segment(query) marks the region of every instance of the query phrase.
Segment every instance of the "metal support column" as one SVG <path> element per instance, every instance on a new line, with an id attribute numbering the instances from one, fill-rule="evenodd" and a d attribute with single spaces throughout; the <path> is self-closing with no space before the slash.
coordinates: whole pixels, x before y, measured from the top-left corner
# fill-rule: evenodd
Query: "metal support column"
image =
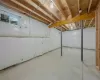
<path id="1" fill-rule="evenodd" d="M 83 63 L 83 24 L 84 26 L 83 21 L 80 21 L 81 33 L 81 60 Z"/>
<path id="2" fill-rule="evenodd" d="M 61 57 L 62 55 L 62 26 L 61 28 Z"/>

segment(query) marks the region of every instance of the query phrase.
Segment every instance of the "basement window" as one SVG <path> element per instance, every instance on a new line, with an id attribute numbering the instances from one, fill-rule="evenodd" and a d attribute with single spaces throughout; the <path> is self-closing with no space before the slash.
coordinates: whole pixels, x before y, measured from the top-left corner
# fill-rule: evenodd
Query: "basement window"
<path id="1" fill-rule="evenodd" d="M 19 25 L 20 21 L 20 19 L 21 17 L 12 13 L 7 12 L 9 11 L 1 10 L 0 8 L 0 21 L 12 24 L 17 25 Z"/>
<path id="2" fill-rule="evenodd" d="M 19 20 L 20 19 L 16 16 L 10 15 L 12 16 L 9 16 L 10 23 L 16 25 L 18 25 Z"/>
<path id="3" fill-rule="evenodd" d="M 0 20 L 4 22 L 9 22 L 9 16 L 5 14 L 1 14 L 0 16 Z"/>

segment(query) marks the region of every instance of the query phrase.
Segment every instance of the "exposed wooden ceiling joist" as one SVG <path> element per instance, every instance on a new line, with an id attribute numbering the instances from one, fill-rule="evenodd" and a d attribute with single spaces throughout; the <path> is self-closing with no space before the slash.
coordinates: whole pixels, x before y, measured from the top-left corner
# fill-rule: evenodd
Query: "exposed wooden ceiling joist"
<path id="1" fill-rule="evenodd" d="M 61 31 L 63 32 L 67 30 L 62 26 L 60 28 L 60 32 Z"/>
<path id="2" fill-rule="evenodd" d="M 41 15 L 45 18 L 46 18 L 52 22 L 54 22 L 54 20 L 49 17 L 43 12 L 39 10 L 33 6 L 29 4 L 29 3 L 24 0 L 15 0 L 29 8 L 37 13 Z"/>
<path id="3" fill-rule="evenodd" d="M 40 0 L 32 0 L 34 3 L 44 10 L 49 14 L 53 16 L 51 17 L 54 17 L 57 22 L 59 19 L 60 18 L 57 18 L 51 11 L 50 13 L 50 9 L 49 11 L 45 6 L 41 4 L 42 3 L 38 1 Z"/>
<path id="4" fill-rule="evenodd" d="M 63 28 L 63 31 L 66 31 L 66 28 L 64 26 L 60 26 Z"/>
<path id="5" fill-rule="evenodd" d="M 80 9 L 80 0 L 78 0 L 78 12 Z"/>
<path id="6" fill-rule="evenodd" d="M 57 22 L 49 26 L 49 28 L 56 26 L 61 26 L 62 25 L 71 23 L 80 21 L 81 20 L 87 20 L 95 17 L 95 12 L 94 11 L 90 13 L 88 13 L 90 14 L 86 13 L 82 15 L 79 15 L 69 20 L 65 20 L 63 21 Z"/>
<path id="7" fill-rule="evenodd" d="M 89 22 L 88 27 L 90 27 L 91 23 L 92 23 L 94 19 L 93 17 L 90 21 L 90 24 Z"/>
<path id="8" fill-rule="evenodd" d="M 81 0 L 80 3 L 80 7 L 82 11 L 82 13 L 84 13 L 88 12 L 88 8 L 90 1 L 91 0 Z"/>
<path id="9" fill-rule="evenodd" d="M 89 13 L 91 8 L 92 2 L 94 0 L 90 0 L 88 7 L 88 13 Z"/>
<path id="10" fill-rule="evenodd" d="M 56 4 L 59 10 L 62 14 L 65 19 L 67 19 L 68 15 L 64 10 L 63 5 L 61 1 L 62 0 L 55 0 L 55 4 Z"/>
<path id="11" fill-rule="evenodd" d="M 86 25 L 86 21 L 88 20 L 85 20 L 84 23 L 84 28 Z"/>
<path id="12" fill-rule="evenodd" d="M 79 5 L 78 7 L 79 3 L 78 5 L 79 1 L 80 0 L 66 0 L 67 3 L 70 9 L 72 16 L 73 17 L 75 17 L 78 13 L 79 15 L 79 9 L 78 11 Z"/>
<path id="13" fill-rule="evenodd" d="M 45 2 L 44 2 L 41 0 L 0 0 L 0 2 L 1 2 L 14 10 L 16 10 L 24 14 L 33 18 L 42 22 L 46 24 L 48 24 L 52 23 L 54 26 L 55 24 L 53 23 L 58 23 L 55 25 L 58 26 L 62 27 L 63 29 L 63 31 L 68 30 L 70 30 L 70 27 L 65 25 L 66 23 L 70 23 L 72 22 L 74 24 L 73 22 L 79 21 L 80 20 L 84 18 L 80 18 L 80 16 L 85 14 L 90 13 L 96 9 L 97 5 L 98 4 L 100 0 L 45 0 Z M 86 23 L 90 23 L 87 21 L 83 22 Z M 51 3 L 52 5 L 53 8 L 51 8 Z M 87 18 L 90 18 L 88 15 Z M 62 25 L 64 26 L 59 26 L 61 25 Z M 76 26 L 77 28 L 77 25 Z"/>
<path id="14" fill-rule="evenodd" d="M 31 12 L 29 13 L 34 13 L 36 16 L 41 18 L 49 22 L 50 24 L 50 21 L 46 18 L 42 17 L 44 16 L 39 15 L 39 13 L 37 13 L 33 10 L 32 10 L 26 6 L 20 3 L 16 0 L 9 0 L 12 2 L 16 4 L 21 7 L 25 8 L 27 10 Z"/>
<path id="15" fill-rule="evenodd" d="M 22 12 L 23 14 L 23 12 L 28 15 L 29 15 L 33 18 L 47 24 L 51 23 L 38 15 L 36 14 L 35 14 L 32 12 L 22 7 L 15 3 L 10 0 L 1 0 L 0 2 L 7 5 L 8 6 L 12 7 L 14 9 L 15 8 L 16 9 L 21 11 L 19 12 Z"/>
<path id="16" fill-rule="evenodd" d="M 61 26 L 66 30 L 68 29 L 64 26 Z"/>
<path id="17" fill-rule="evenodd" d="M 56 28 L 57 29 L 63 32 L 67 30 L 61 26 Z"/>
<path id="18" fill-rule="evenodd" d="M 63 25 L 66 29 L 67 31 L 69 29 L 67 25 Z"/>
<path id="19" fill-rule="evenodd" d="M 63 8 L 64 12 L 68 15 L 67 19 L 72 18 L 72 13 L 69 5 L 68 4 L 66 0 L 61 0 L 62 5 L 63 3 Z"/>
<path id="20" fill-rule="evenodd" d="M 96 9 L 98 4 L 99 4 L 100 0 L 92 0 L 91 9 L 92 10 Z"/>

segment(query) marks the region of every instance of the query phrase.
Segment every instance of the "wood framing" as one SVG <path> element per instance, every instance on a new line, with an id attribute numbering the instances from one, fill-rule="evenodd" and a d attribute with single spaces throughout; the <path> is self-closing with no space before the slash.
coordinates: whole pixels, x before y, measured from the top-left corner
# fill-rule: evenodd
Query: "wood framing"
<path id="1" fill-rule="evenodd" d="M 88 11 L 90 0 L 80 0 L 80 5 L 82 12 L 83 13 L 87 13 Z"/>
<path id="2" fill-rule="evenodd" d="M 2 4 L 6 4 L 6 6 L 11 7 L 14 9 L 16 9 L 23 13 L 24 13 L 30 16 L 35 19 L 47 24 L 51 23 L 38 15 L 24 8 L 13 2 L 9 0 L 2 0 L 0 1 Z"/>
<path id="3" fill-rule="evenodd" d="M 71 19 L 58 22 L 53 24 L 48 27 L 51 28 L 55 26 L 61 26 L 62 25 L 71 23 L 80 21 L 81 20 L 86 20 L 91 19 L 95 17 L 95 12 L 94 11 L 90 13 L 88 13 L 90 14 L 86 13 L 82 15 L 79 15 Z"/>
<path id="4" fill-rule="evenodd" d="M 35 13 L 35 11 L 30 9 L 30 8 L 27 7 L 27 5 L 24 5 L 18 2 L 20 0 L 16 1 L 18 0 L 9 0 L 7 1 L 11 1 L 11 2 L 16 4 L 16 6 L 17 4 L 19 8 L 19 6 L 27 10 L 29 11 L 27 12 L 31 12 L 30 13 L 35 15 L 32 16 L 39 17 L 41 19 L 42 19 L 51 23 L 50 21 L 37 13 Z M 22 8 L 22 10 L 23 10 L 23 9 Z"/>
<path id="5" fill-rule="evenodd" d="M 78 12 L 80 9 L 80 0 L 78 0 Z"/>
<path id="6" fill-rule="evenodd" d="M 78 13 L 79 15 L 79 0 L 66 0 L 66 2 L 68 5 L 71 12 L 70 12 L 72 17 L 75 17 Z"/>
<path id="7" fill-rule="evenodd" d="M 90 0 L 88 8 L 88 13 L 89 13 L 91 8 L 92 2 L 92 0 Z"/>
<path id="8" fill-rule="evenodd" d="M 24 0 L 15 0 L 29 8 L 30 9 L 34 11 L 38 14 L 42 16 L 52 22 L 56 21 L 46 15 L 45 13 L 39 10 Z"/>
<path id="9" fill-rule="evenodd" d="M 55 4 L 56 4 L 60 12 L 61 12 L 65 19 L 67 19 L 68 15 L 68 14 L 64 12 L 63 5 L 61 2 L 61 0 L 55 0 Z"/>
<path id="10" fill-rule="evenodd" d="M 88 25 L 88 27 L 90 27 L 92 22 L 93 22 L 94 18 L 92 18 Z"/>
<path id="11" fill-rule="evenodd" d="M 98 7 L 95 14 L 96 14 L 95 20 L 96 30 L 96 67 L 99 71 L 100 69 L 100 22 L 99 24 L 100 18 L 100 6 L 98 6 Z"/>
<path id="12" fill-rule="evenodd" d="M 86 19 L 84 22 L 84 28 L 86 25 Z"/>
<path id="13" fill-rule="evenodd" d="M 55 16 L 52 12 L 49 11 L 51 10 L 49 10 L 43 5 L 38 1 L 40 0 L 32 0 L 33 2 L 41 8 L 47 13 L 53 16 L 57 22 L 59 19 L 59 18 Z"/>
<path id="14" fill-rule="evenodd" d="M 7 6 L 12 9 L 24 14 L 32 18 L 42 22 L 46 24 L 47 24 L 47 25 L 52 23 L 52 25 L 48 27 L 53 27 L 58 26 L 62 27 L 63 24 L 63 29 L 70 30 L 70 28 L 69 28 L 64 24 L 72 23 L 73 21 L 73 23 L 78 21 L 86 19 L 86 18 L 82 19 L 84 18 L 81 18 L 81 15 L 85 14 L 89 13 L 87 14 L 91 13 L 91 12 L 96 10 L 97 4 L 98 4 L 100 0 L 43 0 L 45 1 L 39 0 L 0 0 L 0 4 L 1 3 Z M 51 3 L 52 5 L 54 7 L 51 7 Z M 84 16 L 82 17 L 87 17 L 85 16 Z M 89 17 L 87 16 L 88 19 Z M 77 25 L 76 28 L 77 30 Z"/>

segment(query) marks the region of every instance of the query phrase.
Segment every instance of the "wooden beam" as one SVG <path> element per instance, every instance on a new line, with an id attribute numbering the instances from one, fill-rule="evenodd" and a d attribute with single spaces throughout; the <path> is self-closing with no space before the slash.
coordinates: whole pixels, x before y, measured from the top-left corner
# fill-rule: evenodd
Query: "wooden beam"
<path id="1" fill-rule="evenodd" d="M 78 0 L 78 11 L 80 11 L 80 0 Z"/>
<path id="2" fill-rule="evenodd" d="M 100 6 L 99 6 L 96 11 L 96 15 L 95 18 L 96 22 L 95 20 L 96 30 L 96 67 L 100 72 L 100 22 L 99 24 L 100 18 Z"/>
<path id="3" fill-rule="evenodd" d="M 47 13 L 51 15 L 53 16 L 51 17 L 54 17 L 57 22 L 59 19 L 58 17 L 57 17 L 51 12 L 42 4 L 40 4 L 42 3 L 38 1 L 40 0 L 32 0 L 35 4 L 41 8 Z"/>
<path id="4" fill-rule="evenodd" d="M 81 0 L 80 3 L 80 7 L 82 11 L 81 14 L 86 13 L 88 12 L 88 8 L 90 0 Z"/>
<path id="5" fill-rule="evenodd" d="M 67 28 L 68 29 L 69 29 L 68 25 L 65 24 L 65 25 Z"/>
<path id="6" fill-rule="evenodd" d="M 78 6 L 79 8 L 78 4 L 79 0 L 66 0 L 66 2 L 68 5 L 71 12 L 72 17 L 74 17 L 79 13 Z"/>
<path id="7" fill-rule="evenodd" d="M 86 19 L 84 22 L 84 28 L 86 25 Z"/>
<path id="8" fill-rule="evenodd" d="M 62 26 L 66 31 L 67 29 L 65 25 Z"/>
<path id="9" fill-rule="evenodd" d="M 70 29 L 65 25 L 60 26 L 62 27 L 66 30 Z M 56 28 L 56 27 L 55 26 L 55 28 Z"/>
<path id="10" fill-rule="evenodd" d="M 63 25 L 66 29 L 66 30 L 70 29 L 67 27 L 69 26 Z"/>
<path id="11" fill-rule="evenodd" d="M 55 26 L 60 26 L 66 24 L 77 22 L 81 20 L 87 20 L 91 19 L 95 17 L 95 12 L 94 11 L 90 13 L 88 13 L 90 14 L 86 13 L 82 15 L 79 15 L 71 19 L 58 22 L 55 23 L 49 26 L 49 28 L 51 28 Z"/>
<path id="12" fill-rule="evenodd" d="M 55 0 L 55 5 L 56 3 L 57 7 L 62 14 L 65 19 L 67 19 L 68 16 L 67 13 L 64 12 L 63 7 L 61 0 Z"/>
<path id="13" fill-rule="evenodd" d="M 16 9 L 23 13 L 24 13 L 28 15 L 37 20 L 38 20 L 47 24 L 51 23 L 50 22 L 37 15 L 26 9 L 22 7 L 17 4 L 16 4 L 10 0 L 2 0 L 0 1 L 2 4 L 6 4 L 4 5 L 14 8 L 12 9 Z"/>
<path id="14" fill-rule="evenodd" d="M 95 17 L 92 23 L 92 27 L 96 27 L 95 24 Z"/>
<path id="15" fill-rule="evenodd" d="M 88 8 L 88 13 L 89 13 L 91 8 L 92 2 L 94 0 L 90 0 Z"/>
<path id="16" fill-rule="evenodd" d="M 62 31 L 65 31 L 64 27 L 63 29 L 62 26 L 55 28 L 58 29 L 60 32 L 61 30 L 62 28 Z"/>
<path id="17" fill-rule="evenodd" d="M 72 14 L 71 9 L 69 6 L 69 5 L 66 0 L 61 0 L 61 1 L 63 5 L 63 9 L 64 11 L 67 10 L 65 13 L 67 13 L 68 17 L 66 18 L 72 18 Z"/>
<path id="18" fill-rule="evenodd" d="M 92 22 L 93 22 L 94 18 L 92 18 L 88 26 L 89 28 Z"/>
<path id="19" fill-rule="evenodd" d="M 65 32 L 66 30 L 67 29 L 63 26 L 60 26 L 64 29 Z"/>
<path id="20" fill-rule="evenodd" d="M 15 0 L 17 1 L 23 5 L 24 5 L 30 9 L 34 11 L 45 18 L 52 22 L 56 21 L 54 20 L 49 17 L 43 12 L 39 10 L 24 0 Z"/>
<path id="21" fill-rule="evenodd" d="M 77 28 L 77 27 L 76 23 L 74 23 L 76 28 Z"/>
<path id="22" fill-rule="evenodd" d="M 43 17 L 35 12 L 24 5 L 20 3 L 16 0 L 9 0 L 12 2 L 18 5 L 19 6 L 24 8 L 28 10 L 29 11 L 31 12 L 29 13 L 34 13 L 36 17 L 40 17 L 42 19 L 51 23 L 49 20 Z"/>
<path id="23" fill-rule="evenodd" d="M 57 28 L 61 31 L 62 28 L 62 31 L 66 31 L 66 30 L 63 26 L 58 26 Z"/>
<path id="24" fill-rule="evenodd" d="M 62 32 L 66 31 L 66 29 L 62 26 L 61 25 L 60 30 L 62 30 Z"/>

